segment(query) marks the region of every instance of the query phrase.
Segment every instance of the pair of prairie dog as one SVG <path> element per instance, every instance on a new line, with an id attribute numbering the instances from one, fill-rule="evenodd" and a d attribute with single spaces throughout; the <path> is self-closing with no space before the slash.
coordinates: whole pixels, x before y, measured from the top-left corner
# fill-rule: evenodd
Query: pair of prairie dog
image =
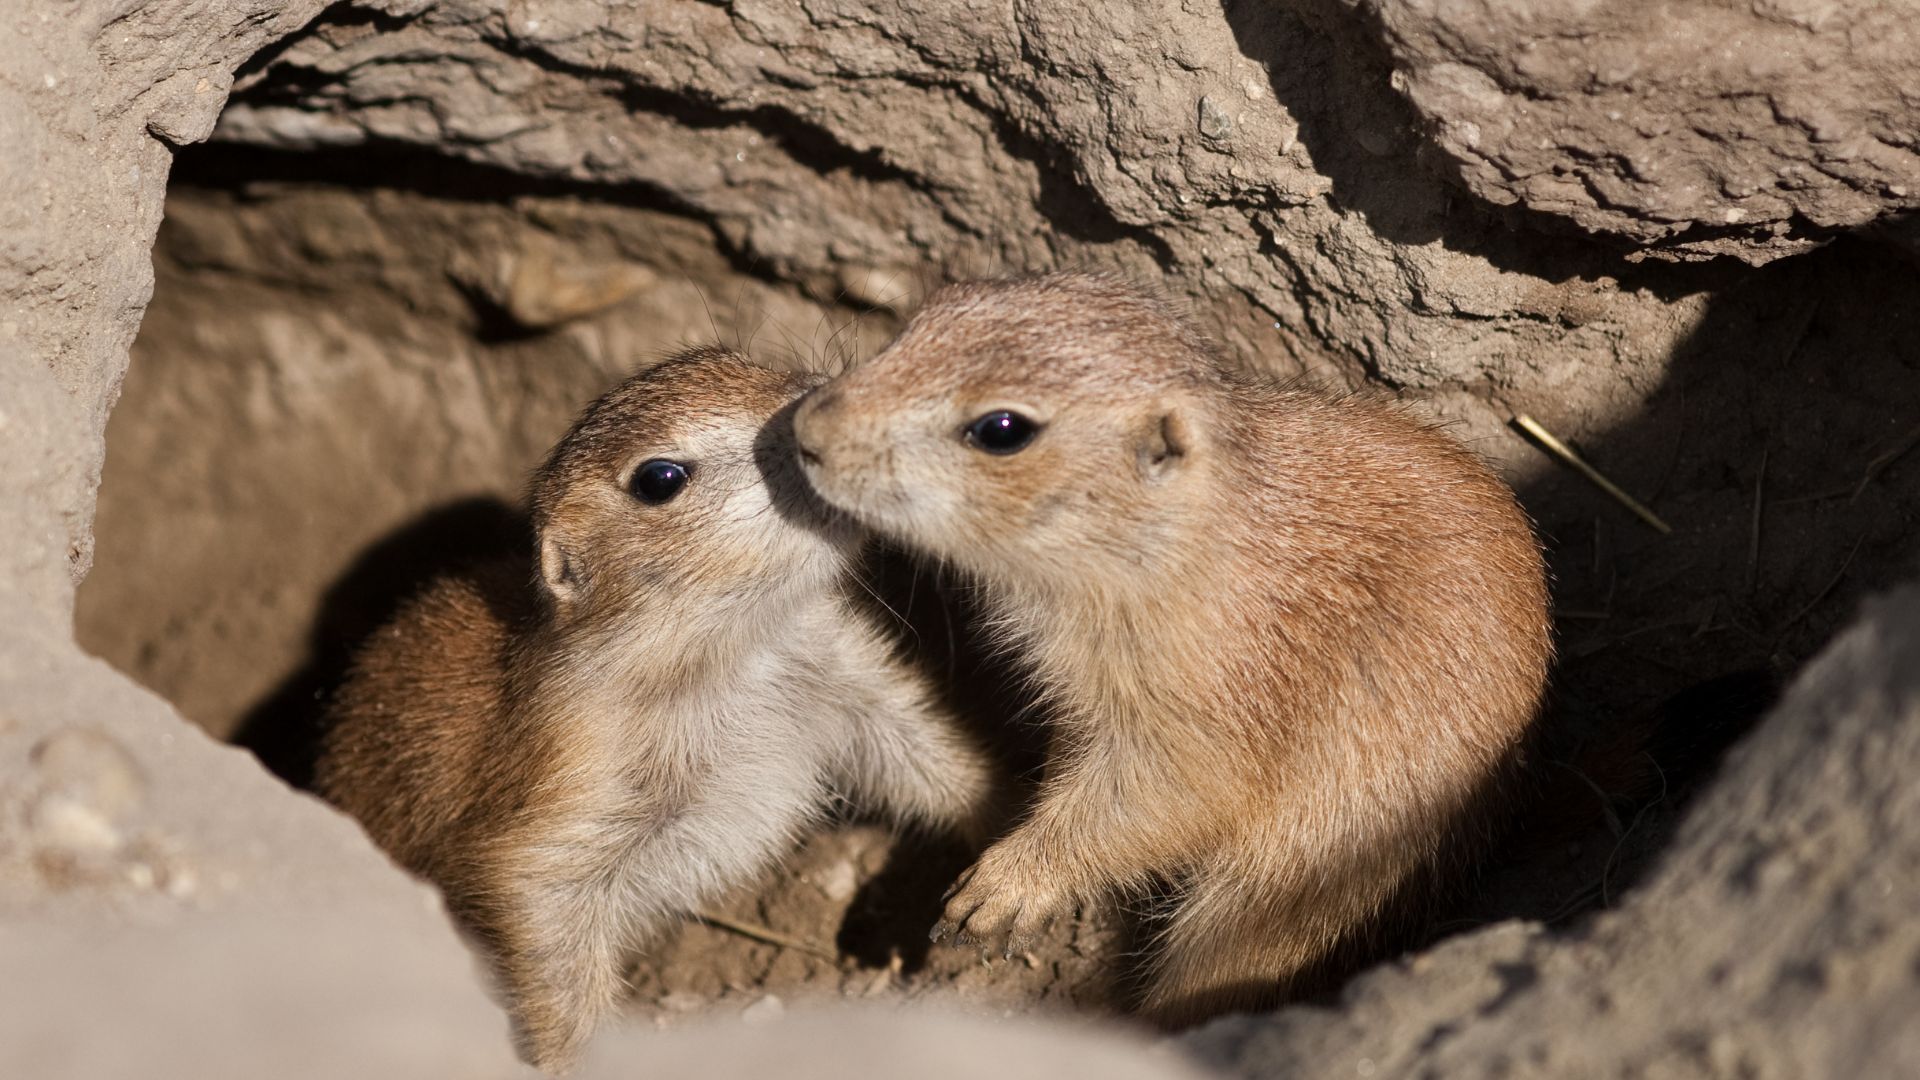
<path id="1" fill-rule="evenodd" d="M 775 857 L 833 789 L 865 797 L 910 819 L 978 826 L 991 815 L 991 769 L 847 608 L 836 587 L 855 537 L 809 495 L 976 582 L 1013 661 L 1031 673 L 1049 709 L 1051 752 L 1036 805 L 959 880 L 937 932 L 1016 951 L 1050 920 L 1104 894 L 1162 885 L 1175 897 L 1142 1000 L 1148 1014 L 1172 1024 L 1269 1001 L 1362 934 L 1474 834 L 1538 707 L 1550 652 L 1544 569 L 1530 528 L 1507 489 L 1471 454 L 1388 404 L 1275 386 L 1233 375 L 1188 323 L 1161 301 L 1110 277 L 1072 274 L 943 289 L 880 356 L 824 386 L 763 372 L 711 350 L 641 375 L 592 406 L 532 485 L 541 571 L 518 609 L 489 601 L 473 582 L 442 584 L 368 647 L 340 698 L 320 785 L 405 863 L 442 884 L 457 909 L 493 943 L 532 1059 L 563 1066 L 613 996 L 616 950 Z"/>

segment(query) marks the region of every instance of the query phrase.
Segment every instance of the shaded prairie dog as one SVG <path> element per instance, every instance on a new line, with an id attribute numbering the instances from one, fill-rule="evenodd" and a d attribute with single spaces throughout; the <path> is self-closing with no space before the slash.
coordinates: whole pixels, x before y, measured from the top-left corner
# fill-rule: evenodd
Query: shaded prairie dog
<path id="1" fill-rule="evenodd" d="M 770 372 L 720 349 L 695 350 L 635 376 L 594 403 L 560 442 L 530 485 L 539 572 L 506 566 L 440 582 L 366 643 L 335 703 L 317 785 L 403 864 L 443 886 L 453 910 L 493 948 L 529 1059 L 547 1070 L 564 1068 L 618 994 L 622 954 L 676 916 L 753 877 L 783 852 L 841 794 L 912 821 L 976 829 L 990 782 L 989 766 L 841 595 L 857 533 L 817 504 L 792 466 L 787 406 L 816 379 Z"/>
<path id="2" fill-rule="evenodd" d="M 1268 1001 L 1373 927 L 1400 891 L 1418 891 L 1446 854 L 1470 843 L 1540 704 L 1551 650 L 1544 566 L 1529 524 L 1507 488 L 1464 448 L 1388 403 L 1275 385 L 1235 374 L 1169 305 L 1108 276 L 1063 275 L 942 290 L 877 358 L 809 396 L 796 413 L 795 430 L 806 475 L 830 504 L 977 579 L 989 611 L 1050 702 L 1055 738 L 1039 800 L 1025 821 L 981 857 L 951 895 L 941 931 L 1018 951 L 1046 921 L 1106 891 L 1171 881 L 1178 895 L 1144 990 L 1143 1008 L 1169 1024 Z"/>

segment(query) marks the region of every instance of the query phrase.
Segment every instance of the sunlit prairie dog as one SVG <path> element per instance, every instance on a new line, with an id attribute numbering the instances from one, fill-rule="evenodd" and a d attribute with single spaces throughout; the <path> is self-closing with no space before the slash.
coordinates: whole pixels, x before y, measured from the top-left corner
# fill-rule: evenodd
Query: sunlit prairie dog
<path id="1" fill-rule="evenodd" d="M 365 644 L 335 702 L 317 785 L 403 864 L 443 886 L 453 909 L 492 949 L 530 1061 L 550 1070 L 564 1069 L 618 993 L 622 954 L 675 918 L 764 870 L 840 795 L 915 821 L 978 830 L 991 778 L 987 763 L 841 593 L 858 535 L 817 504 L 792 465 L 789 404 L 816 379 L 764 370 L 720 349 L 695 350 L 633 377 L 589 407 L 531 482 L 537 574 L 528 563 L 440 581 Z"/>
<path id="2" fill-rule="evenodd" d="M 1274 1000 L 1346 946 L 1364 940 L 1391 906 L 1471 847 L 1540 705 L 1551 649 L 1544 567 L 1531 527 L 1508 489 L 1470 452 L 1389 402 L 1273 384 L 1234 372 L 1169 304 L 1112 277 L 1072 274 L 951 287 L 935 295 L 882 354 L 806 398 L 794 430 L 807 477 L 829 503 L 977 581 L 991 617 L 1049 700 L 1055 737 L 1039 801 L 1023 823 L 981 857 L 951 895 L 941 930 L 1019 951 L 1045 922 L 1102 893 L 1171 882 L 1176 898 L 1143 993 L 1147 1013 L 1172 1024 Z"/>

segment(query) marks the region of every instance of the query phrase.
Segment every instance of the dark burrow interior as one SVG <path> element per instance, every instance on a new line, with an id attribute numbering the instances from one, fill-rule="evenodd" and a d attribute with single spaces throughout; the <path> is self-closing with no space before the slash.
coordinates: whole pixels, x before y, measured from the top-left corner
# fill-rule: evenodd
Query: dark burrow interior
<path id="1" fill-rule="evenodd" d="M 353 645 L 433 574 L 522 538 L 516 503 L 523 478 L 581 405 L 627 372 L 681 343 L 724 339 L 780 365 L 854 360 L 883 343 L 926 282 L 900 282 L 874 306 L 818 294 L 741 259 L 706 221 L 631 191 L 535 182 L 417 153 L 271 154 L 211 146 L 182 152 L 155 256 L 157 285 L 109 431 L 94 570 L 79 594 L 80 642 L 169 699 L 214 737 L 242 742 L 291 783 L 302 783 L 313 721 Z M 1661 286 L 1706 296 L 1698 326 L 1650 380 L 1626 373 L 1608 396 L 1556 396 L 1545 371 L 1517 362 L 1478 385 L 1397 389 L 1413 401 L 1470 393 L 1504 411 L 1511 400 L 1553 399 L 1555 426 L 1586 433 L 1576 448 L 1673 527 L 1660 534 L 1512 430 L 1473 440 L 1513 481 L 1550 554 L 1560 651 L 1553 696 L 1517 822 L 1466 894 L 1435 913 L 1409 946 L 1510 916 L 1542 920 L 1571 931 L 1617 899 L 1655 859 L 1718 751 L 1760 716 L 1771 690 L 1826 641 L 1865 594 L 1920 573 L 1912 526 L 1920 491 L 1920 329 L 1912 305 L 1920 270 L 1893 250 L 1850 239 L 1761 269 L 1685 268 L 1664 275 Z M 1093 911 L 1023 958 L 987 967 L 961 950 L 926 949 L 923 932 L 965 852 L 851 818 L 808 840 L 791 861 L 635 960 L 633 1009 L 661 1021 L 709 1007 L 748 1007 L 768 996 L 961 994 L 996 1003 L 1106 1007 L 1127 948 L 1124 916 Z M 1637 764 L 1624 783 L 1583 764 L 1616 743 Z"/>

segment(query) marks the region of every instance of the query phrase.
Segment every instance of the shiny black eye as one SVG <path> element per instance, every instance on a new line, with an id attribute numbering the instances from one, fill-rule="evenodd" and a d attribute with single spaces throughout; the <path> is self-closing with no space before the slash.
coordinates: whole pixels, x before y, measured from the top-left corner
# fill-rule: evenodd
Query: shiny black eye
<path id="1" fill-rule="evenodd" d="M 986 414 L 973 421 L 965 429 L 965 441 L 977 448 L 994 455 L 1009 455 L 1026 447 L 1040 431 L 1038 425 L 1018 413 L 1002 410 Z"/>
<path id="2" fill-rule="evenodd" d="M 663 459 L 654 459 L 643 463 L 634 472 L 629 482 L 629 489 L 632 495 L 644 503 L 657 505 L 672 499 L 684 486 L 690 477 L 690 470 L 679 463 Z"/>

